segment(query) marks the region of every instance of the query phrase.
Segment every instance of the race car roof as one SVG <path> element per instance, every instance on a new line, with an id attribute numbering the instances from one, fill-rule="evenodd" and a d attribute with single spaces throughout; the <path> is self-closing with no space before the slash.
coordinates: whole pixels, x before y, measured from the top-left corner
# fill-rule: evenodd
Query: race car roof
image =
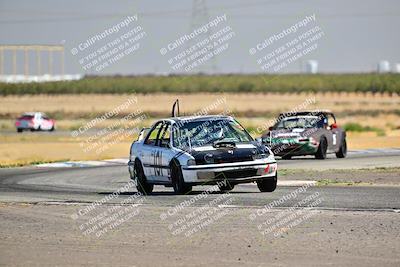
<path id="1" fill-rule="evenodd" d="M 41 112 L 25 112 L 21 114 L 23 115 L 21 116 L 35 116 L 33 115 L 37 114 L 45 115 L 45 113 Z"/>
<path id="2" fill-rule="evenodd" d="M 173 117 L 162 119 L 164 120 L 168 120 L 174 122 L 194 121 L 202 121 L 220 119 L 232 119 L 232 117 L 231 116 L 221 115 L 208 115 L 204 116 L 187 116 Z"/>
<path id="3" fill-rule="evenodd" d="M 289 116 L 301 116 L 308 115 L 313 114 L 311 115 L 317 116 L 321 114 L 334 114 L 331 111 L 327 110 L 307 110 L 309 111 L 305 111 L 291 112 L 292 111 L 281 113 L 280 116 L 282 115 Z"/>

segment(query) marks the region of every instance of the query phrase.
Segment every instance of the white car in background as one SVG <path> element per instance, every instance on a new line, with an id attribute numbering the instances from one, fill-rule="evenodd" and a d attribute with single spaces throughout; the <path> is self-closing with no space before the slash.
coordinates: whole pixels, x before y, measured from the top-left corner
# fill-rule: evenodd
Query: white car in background
<path id="1" fill-rule="evenodd" d="M 15 124 L 17 131 L 17 132 L 21 132 L 25 130 L 36 131 L 44 130 L 47 131 L 54 131 L 55 129 L 55 120 L 49 118 L 45 113 L 39 112 L 26 112 L 28 113 L 24 113 L 16 120 Z"/>

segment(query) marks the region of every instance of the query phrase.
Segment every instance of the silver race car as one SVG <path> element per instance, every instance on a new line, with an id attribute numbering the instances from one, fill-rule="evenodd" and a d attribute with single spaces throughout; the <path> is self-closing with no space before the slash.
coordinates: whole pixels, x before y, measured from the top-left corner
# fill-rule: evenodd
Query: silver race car
<path id="1" fill-rule="evenodd" d="M 229 116 L 216 116 L 182 117 L 173 117 L 157 121 L 151 128 L 142 130 L 137 141 L 133 142 L 130 151 L 130 158 L 128 165 L 130 176 L 136 182 L 138 191 L 144 194 L 152 193 L 154 185 L 163 185 L 174 188 L 175 193 L 182 194 L 190 192 L 193 185 L 201 185 L 216 184 L 221 191 L 230 191 L 236 184 L 256 182 L 260 192 L 271 192 L 275 190 L 277 183 L 277 164 L 273 154 L 262 142 L 255 141 L 241 125 L 233 118 Z"/>

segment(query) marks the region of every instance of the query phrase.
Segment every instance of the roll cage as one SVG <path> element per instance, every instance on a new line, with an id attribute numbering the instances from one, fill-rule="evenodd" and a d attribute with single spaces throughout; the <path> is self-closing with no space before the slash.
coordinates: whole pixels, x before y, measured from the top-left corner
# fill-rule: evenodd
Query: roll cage
<path id="1" fill-rule="evenodd" d="M 178 148 L 174 146 L 174 132 L 173 127 L 178 127 L 174 125 L 179 125 L 179 122 L 174 120 L 168 119 L 158 120 L 151 128 L 145 128 L 149 130 L 145 135 L 143 143 L 145 145 L 150 145 L 154 146 L 163 147 Z M 243 129 L 249 137 L 253 140 L 251 136 L 247 131 L 240 123 L 235 120 Z M 224 120 L 228 120 L 228 117 L 215 118 L 217 119 Z M 168 132 L 169 130 L 169 138 L 164 138 Z M 151 137 L 156 137 L 152 139 Z M 156 133 L 153 132 L 156 131 Z"/>

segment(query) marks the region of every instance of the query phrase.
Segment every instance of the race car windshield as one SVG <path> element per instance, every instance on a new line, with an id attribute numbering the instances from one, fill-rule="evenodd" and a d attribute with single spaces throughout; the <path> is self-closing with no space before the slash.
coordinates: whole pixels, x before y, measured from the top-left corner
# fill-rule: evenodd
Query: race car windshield
<path id="1" fill-rule="evenodd" d="M 317 116 L 300 116 L 296 117 L 292 117 L 286 118 L 282 120 L 276 124 L 275 129 L 284 129 L 303 128 L 313 128 L 318 127 L 320 121 L 321 121 L 319 117 Z"/>
<path id="2" fill-rule="evenodd" d="M 252 137 L 251 137 L 239 123 L 233 120 L 225 120 L 217 119 L 219 120 L 195 121 L 191 121 L 179 124 L 174 129 L 173 145 L 178 148 L 183 149 L 187 149 L 191 147 L 197 147 L 212 144 L 216 142 L 227 142 L 240 143 L 253 141 Z"/>

